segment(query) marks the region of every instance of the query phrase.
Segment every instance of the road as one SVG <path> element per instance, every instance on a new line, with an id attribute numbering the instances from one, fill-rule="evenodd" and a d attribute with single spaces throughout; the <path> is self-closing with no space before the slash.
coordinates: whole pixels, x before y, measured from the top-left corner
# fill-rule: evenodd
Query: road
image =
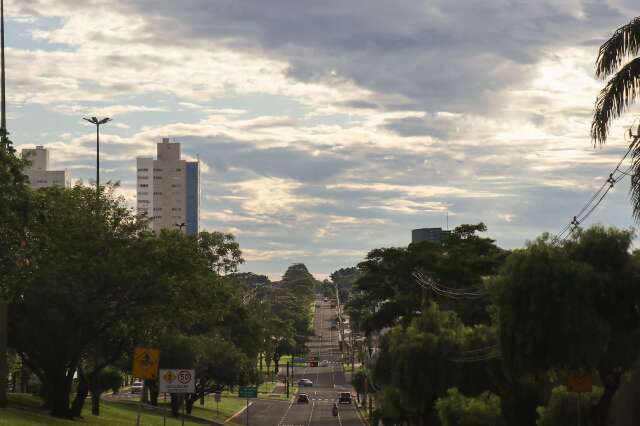
<path id="1" fill-rule="evenodd" d="M 313 386 L 300 388 L 300 392 L 308 393 L 310 404 L 298 404 L 294 402 L 271 401 L 259 400 L 254 402 L 250 408 L 250 426 L 327 426 L 331 425 L 340 426 L 360 426 L 364 425 L 353 405 L 339 405 L 339 414 L 336 418 L 332 414 L 332 407 L 340 391 L 348 391 L 353 393 L 353 389 L 346 381 L 340 360 L 337 331 L 331 329 L 331 324 L 336 314 L 335 309 L 330 308 L 329 303 L 321 303 L 316 309 L 314 320 L 314 329 L 316 336 L 312 338 L 309 344 L 310 355 L 317 355 L 321 366 L 317 367 L 299 367 L 294 369 L 294 382 L 306 377 L 313 381 Z M 234 420 L 239 421 L 244 420 L 243 416 L 239 416 Z M 323 360 L 327 362 L 324 366 Z"/>

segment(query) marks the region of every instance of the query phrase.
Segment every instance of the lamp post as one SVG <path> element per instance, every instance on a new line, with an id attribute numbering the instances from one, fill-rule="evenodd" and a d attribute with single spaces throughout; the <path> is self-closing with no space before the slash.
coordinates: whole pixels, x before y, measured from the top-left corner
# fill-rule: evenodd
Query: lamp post
<path id="1" fill-rule="evenodd" d="M 86 118 L 83 117 L 84 120 L 96 126 L 96 190 L 97 198 L 99 198 L 100 184 L 100 126 L 107 123 L 113 119 L 109 118 L 104 118 L 100 120 L 96 117 Z"/>

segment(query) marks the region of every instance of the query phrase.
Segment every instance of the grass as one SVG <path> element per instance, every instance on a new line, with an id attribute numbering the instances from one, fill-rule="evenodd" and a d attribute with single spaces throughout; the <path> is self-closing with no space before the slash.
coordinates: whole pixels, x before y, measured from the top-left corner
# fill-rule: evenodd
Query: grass
<path id="1" fill-rule="evenodd" d="M 9 407 L 0 410 L 0 426 L 25 426 L 48 425 L 55 426 L 94 425 L 99 426 L 124 425 L 131 426 L 136 424 L 137 412 L 137 404 L 133 402 L 119 402 L 103 401 L 100 405 L 100 416 L 91 416 L 90 400 L 85 405 L 82 419 L 70 420 L 58 419 L 50 416 L 47 410 L 41 408 L 41 399 L 28 395 L 9 394 Z M 245 406 L 244 400 L 223 399 L 220 405 L 220 416 L 215 415 L 215 403 L 212 396 L 203 410 L 198 404 L 193 407 L 193 415 L 208 420 L 217 420 L 221 422 Z M 152 411 L 146 408 L 142 412 L 140 424 L 144 426 L 163 426 L 165 422 L 163 415 L 168 412 L 162 410 Z M 182 424 L 182 420 L 168 416 L 166 420 L 166 426 L 178 426 Z M 185 420 L 185 425 L 194 426 L 204 423 Z"/>
<path id="2" fill-rule="evenodd" d="M 205 405 L 201 406 L 199 401 L 194 404 L 192 414 L 193 416 L 209 420 L 213 420 L 222 423 L 230 417 L 246 406 L 246 400 L 235 397 L 222 397 L 217 409 L 215 400 L 213 395 L 207 395 L 205 398 Z"/>

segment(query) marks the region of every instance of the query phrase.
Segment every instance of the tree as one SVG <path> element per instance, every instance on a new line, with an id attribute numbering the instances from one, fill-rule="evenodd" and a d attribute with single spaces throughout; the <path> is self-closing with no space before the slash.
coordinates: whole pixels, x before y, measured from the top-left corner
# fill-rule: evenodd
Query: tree
<path id="1" fill-rule="evenodd" d="M 452 362 L 464 347 L 464 335 L 470 333 L 454 312 L 440 310 L 436 303 L 431 303 L 420 316 L 414 318 L 406 328 L 399 324 L 381 338 L 379 357 L 373 368 L 373 381 L 382 391 L 378 399 L 382 405 L 382 416 L 398 422 L 407 421 L 411 424 L 428 424 L 435 419 L 434 404 L 438 398 L 444 396 L 449 388 L 458 384 L 463 372 Z"/>
<path id="2" fill-rule="evenodd" d="M 640 258 L 631 255 L 629 251 L 633 235 L 632 231 L 624 231 L 597 226 L 578 233 L 574 239 L 561 246 L 554 246 L 545 238 L 541 238 L 524 249 L 516 252 L 510 257 L 497 279 L 496 303 L 499 311 L 500 345 L 506 369 L 511 375 L 528 374 L 547 382 L 550 373 L 561 378 L 576 372 L 597 373 L 603 388 L 602 395 L 589 414 L 594 425 L 603 426 L 607 423 L 612 400 L 620 385 L 622 376 L 634 367 L 640 352 Z"/>
<path id="3" fill-rule="evenodd" d="M 24 361 L 43 383 L 46 402 L 54 416 L 70 418 L 69 396 L 74 375 L 85 359 L 96 352 L 107 336 L 111 336 L 114 330 L 133 326 L 151 312 L 158 312 L 178 300 L 181 286 L 187 287 L 192 283 L 188 274 L 197 260 L 195 244 L 190 252 L 184 253 L 174 246 L 164 254 L 160 240 L 147 230 L 146 223 L 134 216 L 124 202 L 113 195 L 113 188 L 101 192 L 98 200 L 93 189 L 77 186 L 71 189 L 47 188 L 34 193 L 34 201 L 39 213 L 27 226 L 27 247 L 30 265 L 21 280 L 15 280 L 9 288 L 9 294 L 15 301 L 11 306 L 9 321 L 12 345 Z M 101 351 L 99 363 L 104 363 L 105 352 Z"/>
<path id="4" fill-rule="evenodd" d="M 21 243 L 24 239 L 24 228 L 30 213 L 29 192 L 26 186 L 27 180 L 23 173 L 24 162 L 17 158 L 12 143 L 5 134 L 0 138 L 0 408 L 7 405 L 7 385 L 6 380 L 8 375 L 7 362 L 7 287 L 18 273 L 17 269 L 22 265 L 21 254 Z"/>
<path id="5" fill-rule="evenodd" d="M 197 236 L 197 241 L 203 256 L 207 259 L 212 270 L 219 275 L 223 275 L 232 272 L 236 272 L 238 266 L 244 262 L 240 248 L 233 235 L 228 233 L 226 234 L 216 231 L 212 232 L 202 231 Z"/>
<path id="6" fill-rule="evenodd" d="M 358 312 L 362 328 L 366 333 L 394 325 L 398 320 L 406 325 L 412 318 L 420 314 L 423 305 L 436 301 L 448 309 L 455 310 L 466 324 L 481 322 L 489 324 L 490 319 L 486 311 L 489 299 L 463 300 L 452 301 L 418 285 L 413 275 L 418 270 L 436 281 L 442 286 L 457 289 L 471 289 L 475 291 L 483 286 L 486 278 L 496 274 L 506 255 L 505 251 L 496 246 L 492 239 L 482 237 L 476 234 L 487 230 L 483 223 L 475 225 L 462 225 L 453 231 L 451 237 L 440 243 L 426 241 L 411 245 L 407 248 L 384 248 L 372 250 L 358 267 L 362 274 L 354 285 L 354 300 L 348 304 L 348 309 Z"/>
<path id="7" fill-rule="evenodd" d="M 501 415 L 501 405 L 499 397 L 489 392 L 484 392 L 476 397 L 467 397 L 459 392 L 458 388 L 452 388 L 447 391 L 447 396 L 442 398 L 438 399 L 435 406 L 442 426 L 504 426 L 505 423 Z"/>
<path id="8" fill-rule="evenodd" d="M 539 407 L 537 411 L 539 416 L 537 426 L 563 426 L 568 425 L 589 426 L 593 425 L 590 419 L 589 414 L 591 407 L 590 400 L 600 398 L 602 393 L 602 388 L 597 388 L 590 394 L 584 395 L 568 392 L 565 386 L 558 386 L 552 390 L 551 396 L 546 407 Z M 580 407 L 580 416 L 578 413 L 578 404 Z"/>
<path id="9" fill-rule="evenodd" d="M 594 143 L 604 144 L 607 138 L 611 122 L 622 114 L 636 100 L 640 86 L 640 57 L 636 57 L 640 48 L 640 17 L 636 17 L 627 24 L 619 27 L 609 39 L 601 45 L 596 62 L 596 76 L 602 78 L 611 77 L 598 96 L 595 105 L 593 119 L 591 127 L 591 136 Z M 631 195 L 635 219 L 640 219 L 640 182 L 636 179 L 631 180 Z M 640 176 L 640 162 L 637 161 L 640 156 L 640 145 L 636 144 L 632 148 L 634 176 Z"/>

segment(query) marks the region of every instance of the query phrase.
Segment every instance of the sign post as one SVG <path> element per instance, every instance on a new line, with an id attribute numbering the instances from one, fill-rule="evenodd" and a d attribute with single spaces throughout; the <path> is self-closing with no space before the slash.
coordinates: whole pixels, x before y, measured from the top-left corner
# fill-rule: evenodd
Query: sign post
<path id="1" fill-rule="evenodd" d="M 143 379 L 155 380 L 157 376 L 160 352 L 156 349 L 136 347 L 134 351 L 132 371 L 132 375 L 136 378 Z M 136 425 L 139 426 L 141 418 L 141 406 L 145 393 L 145 387 L 143 387 L 141 395 L 141 400 L 138 406 Z"/>
<path id="2" fill-rule="evenodd" d="M 220 391 L 216 391 L 214 394 L 214 398 L 216 403 L 216 415 L 220 416 L 219 415 L 219 403 L 221 399 L 221 395 Z"/>
<path id="3" fill-rule="evenodd" d="M 195 393 L 195 370 L 191 369 L 162 369 L 160 371 L 159 378 L 160 392 L 181 394 L 179 395 L 182 408 L 182 425 L 184 425 L 185 407 L 184 394 L 188 394 Z"/>
<path id="4" fill-rule="evenodd" d="M 253 399 L 257 398 L 258 390 L 258 386 L 240 386 L 239 389 L 239 395 L 238 393 L 239 398 L 246 398 L 246 425 L 249 426 L 249 398 Z"/>

